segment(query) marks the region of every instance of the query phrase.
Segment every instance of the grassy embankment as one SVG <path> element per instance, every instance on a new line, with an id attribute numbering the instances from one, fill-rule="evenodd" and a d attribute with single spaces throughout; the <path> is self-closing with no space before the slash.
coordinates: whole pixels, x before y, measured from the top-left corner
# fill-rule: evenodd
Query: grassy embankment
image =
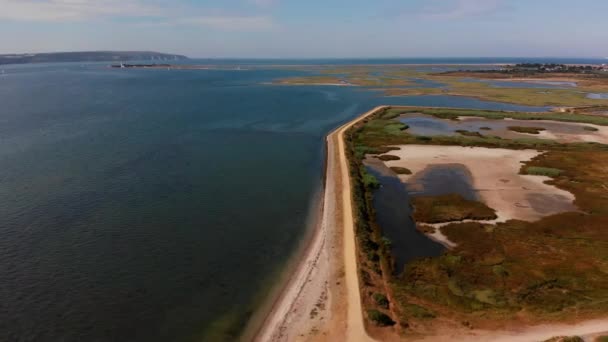
<path id="1" fill-rule="evenodd" d="M 396 108 L 382 111 L 354 126 L 346 135 L 353 183 L 363 300 L 366 309 L 379 311 L 399 323 L 399 332 L 408 334 L 432 329 L 434 318 L 442 317 L 469 327 L 500 328 L 507 321 L 531 323 L 559 320 L 576 320 L 605 315 L 608 311 L 608 230 L 604 229 L 608 224 L 608 154 L 607 146 L 596 144 L 564 144 L 541 142 L 536 139 L 511 140 L 462 136 L 448 137 L 415 137 L 402 130 L 387 128 L 396 123 L 395 118 L 405 110 L 451 118 L 461 115 L 495 118 L 508 117 L 534 119 L 551 114 L 511 113 L 485 111 Z M 385 153 L 398 144 L 434 144 L 515 148 L 540 148 L 549 151 L 522 166 L 522 173 L 543 174 L 553 177 L 551 183 L 576 195 L 575 203 L 582 211 L 549 216 L 536 222 L 511 221 L 494 225 L 475 223 L 454 223 L 440 229 L 457 247 L 438 257 L 410 262 L 402 275 L 392 276 L 390 249 L 374 219 L 374 210 L 371 204 L 373 186 L 365 185 L 362 179 L 369 178 L 361 162 L 366 154 Z M 608 119 L 568 114 L 555 120 L 608 124 Z M 385 295 L 390 303 L 388 310 L 373 299 L 374 292 Z"/>

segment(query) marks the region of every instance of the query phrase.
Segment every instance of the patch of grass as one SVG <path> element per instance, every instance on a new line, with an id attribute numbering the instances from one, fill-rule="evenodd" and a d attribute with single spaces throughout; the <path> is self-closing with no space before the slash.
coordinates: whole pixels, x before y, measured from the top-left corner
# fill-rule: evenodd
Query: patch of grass
<path id="1" fill-rule="evenodd" d="M 481 130 L 492 130 L 492 128 L 485 126 L 483 127 L 478 128 Z"/>
<path id="2" fill-rule="evenodd" d="M 393 155 L 391 155 L 385 154 L 380 156 L 377 158 L 383 161 L 389 161 L 400 160 L 401 158 L 397 156 Z"/>
<path id="3" fill-rule="evenodd" d="M 378 293 L 374 293 L 372 297 L 378 306 L 384 308 L 384 309 L 388 309 L 389 307 L 389 301 L 386 295 Z"/>
<path id="4" fill-rule="evenodd" d="M 605 336 L 600 336 L 595 339 L 594 342 L 608 342 L 608 335 L 603 335 Z"/>
<path id="5" fill-rule="evenodd" d="M 585 342 L 584 339 L 578 336 L 559 336 L 543 341 L 546 342 Z"/>
<path id="6" fill-rule="evenodd" d="M 456 132 L 464 136 L 477 137 L 484 137 L 478 132 L 471 131 L 465 130 L 456 130 Z"/>
<path id="7" fill-rule="evenodd" d="M 481 220 L 491 220 L 496 218 L 496 214 L 494 210 L 488 207 L 484 204 L 480 202 L 467 200 L 457 194 L 449 194 L 438 196 L 420 196 L 412 198 L 412 204 L 414 208 L 413 217 L 416 222 L 433 223 L 437 223 L 466 220 L 466 219 Z"/>
<path id="8" fill-rule="evenodd" d="M 395 325 L 395 323 L 390 317 L 384 313 L 377 310 L 367 310 L 368 316 L 368 318 L 378 326 L 382 326 L 382 327 Z"/>
<path id="9" fill-rule="evenodd" d="M 390 167 L 391 170 L 396 173 L 402 175 L 411 175 L 412 173 L 412 171 L 404 167 Z"/>
<path id="10" fill-rule="evenodd" d="M 509 126 L 508 129 L 509 130 L 519 133 L 534 134 L 540 134 L 541 131 L 545 131 L 546 129 L 541 127 L 537 127 L 517 126 Z"/>
<path id="11" fill-rule="evenodd" d="M 410 303 L 403 305 L 403 308 L 404 314 L 408 316 L 408 317 L 412 317 L 420 319 L 431 319 L 436 318 L 436 313 L 431 310 L 419 305 L 413 304 L 408 304 Z"/>
<path id="12" fill-rule="evenodd" d="M 374 189 L 380 187 L 380 184 L 376 177 L 368 173 L 366 173 L 363 177 L 363 182 L 366 187 Z"/>
<path id="13" fill-rule="evenodd" d="M 561 169 L 552 168 L 535 166 L 532 166 L 524 168 L 524 174 L 533 175 L 545 176 L 552 177 L 556 177 L 560 176 L 563 172 Z"/>
<path id="14" fill-rule="evenodd" d="M 397 122 L 393 123 L 391 123 L 384 126 L 383 130 L 388 134 L 390 134 L 394 135 L 399 134 L 403 131 L 409 128 L 409 126 L 403 123 Z"/>

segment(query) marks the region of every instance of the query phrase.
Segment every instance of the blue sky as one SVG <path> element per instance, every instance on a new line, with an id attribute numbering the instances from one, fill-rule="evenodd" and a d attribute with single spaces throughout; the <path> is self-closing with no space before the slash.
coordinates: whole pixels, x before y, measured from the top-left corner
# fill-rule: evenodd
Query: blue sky
<path id="1" fill-rule="evenodd" d="M 93 50 L 150 50 L 185 54 L 192 57 L 274 57 L 281 58 L 306 57 L 447 57 L 470 56 L 513 56 L 608 57 L 608 0 L 304 0 L 172 0 L 0 0 L 0 53 Z"/>

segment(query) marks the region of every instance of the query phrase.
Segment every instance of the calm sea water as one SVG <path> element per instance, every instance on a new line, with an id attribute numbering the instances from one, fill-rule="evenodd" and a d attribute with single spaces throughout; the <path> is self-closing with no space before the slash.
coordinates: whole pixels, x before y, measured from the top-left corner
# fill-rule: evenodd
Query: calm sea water
<path id="1" fill-rule="evenodd" d="M 324 137 L 331 129 L 380 103 L 533 110 L 531 108 L 484 102 L 473 99 L 441 96 L 382 98 L 379 93 L 356 88 L 275 86 L 262 83 L 303 72 L 259 68 L 252 71 L 222 71 L 110 70 L 103 64 L 49 64 L 25 66 L 5 66 L 0 82 L 0 341 L 147 341 L 234 340 L 275 283 L 278 275 L 304 236 L 311 199 L 322 183 Z"/>

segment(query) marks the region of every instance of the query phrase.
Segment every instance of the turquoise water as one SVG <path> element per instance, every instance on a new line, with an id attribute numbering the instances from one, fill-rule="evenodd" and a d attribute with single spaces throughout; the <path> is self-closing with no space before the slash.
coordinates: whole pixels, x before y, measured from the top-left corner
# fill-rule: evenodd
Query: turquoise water
<path id="1" fill-rule="evenodd" d="M 382 98 L 375 92 L 345 87 L 274 86 L 262 83 L 304 72 L 258 68 L 252 71 L 160 70 L 110 70 L 103 64 L 49 64 L 26 66 L 4 66 L 5 72 L 0 78 L 0 272 L 0 341 L 185 341 L 206 339 L 234 341 L 276 280 L 276 276 L 304 236 L 312 195 L 320 188 L 323 171 L 324 135 L 340 124 L 381 103 L 505 109 L 544 110 L 449 96 L 427 96 L 404 98 Z"/>

